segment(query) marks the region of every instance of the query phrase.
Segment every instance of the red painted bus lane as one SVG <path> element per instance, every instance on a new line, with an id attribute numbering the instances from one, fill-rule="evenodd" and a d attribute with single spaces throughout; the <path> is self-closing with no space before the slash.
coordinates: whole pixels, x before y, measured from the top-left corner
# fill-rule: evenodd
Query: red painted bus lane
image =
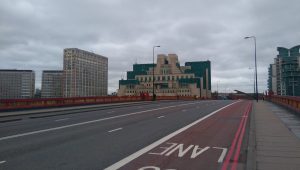
<path id="1" fill-rule="evenodd" d="M 240 151 L 243 137 L 245 132 L 246 125 L 249 113 L 250 113 L 252 106 L 252 104 L 250 103 L 247 108 L 247 109 L 244 114 L 241 121 L 238 129 L 236 132 L 235 137 L 231 145 L 229 152 L 226 157 L 225 161 L 222 166 L 222 170 L 230 169 L 229 168 L 229 162 L 232 157 L 232 155 L 235 149 L 234 159 L 233 157 L 233 162 L 231 166 L 231 170 L 235 170 L 237 169 L 237 165 Z"/>
<path id="2" fill-rule="evenodd" d="M 175 136 L 167 140 L 145 153 L 121 167 L 120 169 L 131 170 L 137 169 L 138 170 L 171 170 L 216 169 L 226 168 L 229 166 L 224 167 L 223 162 L 231 159 L 232 153 L 233 155 L 235 149 L 239 153 L 239 149 L 245 130 L 246 119 L 250 111 L 250 101 L 241 101 L 221 110 L 209 117 L 187 129 Z M 238 158 L 239 154 L 238 154 L 233 157 Z M 229 157 L 228 159 L 229 152 L 232 152 Z M 234 149 L 231 149 L 234 144 Z M 229 165 L 229 162 L 224 162 Z M 232 168 L 237 167 L 233 165 Z"/>

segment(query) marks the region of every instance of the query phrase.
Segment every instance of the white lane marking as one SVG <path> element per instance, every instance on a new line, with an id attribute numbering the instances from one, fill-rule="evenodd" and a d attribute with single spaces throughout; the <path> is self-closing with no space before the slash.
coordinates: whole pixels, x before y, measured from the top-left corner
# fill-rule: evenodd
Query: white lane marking
<path id="1" fill-rule="evenodd" d="M 222 151 L 221 155 L 218 160 L 218 163 L 222 163 L 226 154 L 228 149 L 227 148 L 217 147 L 212 147 L 216 149 L 221 149 Z"/>
<path id="2" fill-rule="evenodd" d="M 161 170 L 161 168 L 160 167 L 152 166 L 145 166 L 138 169 L 139 170 Z M 177 170 L 175 169 L 163 169 L 166 170 Z"/>
<path id="3" fill-rule="evenodd" d="M 70 119 L 71 118 L 61 118 L 63 119 L 59 119 L 55 120 L 56 122 L 63 121 Z"/>
<path id="4" fill-rule="evenodd" d="M 156 117 L 159 119 L 164 117 L 166 116 L 158 116 L 160 117 Z"/>
<path id="5" fill-rule="evenodd" d="M 182 112 L 186 112 L 185 108 L 184 110 L 183 108 Z"/>
<path id="6" fill-rule="evenodd" d="M 224 109 L 240 101 L 236 101 L 236 102 L 229 104 L 203 117 L 184 127 L 164 137 L 153 143 L 142 149 L 123 159 L 108 167 L 103 170 L 113 170 L 118 169 L 135 159 L 144 154 L 148 152 L 154 148 L 165 142 L 175 136 L 193 126 L 198 123 L 215 114 L 223 109 Z"/>
<path id="7" fill-rule="evenodd" d="M 0 161 L 0 164 L 2 164 L 6 162 L 7 161 Z"/>
<path id="8" fill-rule="evenodd" d="M 109 133 L 121 130 L 124 128 L 118 128 L 116 129 L 115 129 L 108 131 Z"/>
<path id="9" fill-rule="evenodd" d="M 14 138 L 26 136 L 36 134 L 53 131 L 67 128 L 72 127 L 84 125 L 93 123 L 100 122 L 105 120 L 109 120 L 118 118 L 125 117 L 133 115 L 135 115 L 147 112 L 155 111 L 164 109 L 173 108 L 179 106 L 179 105 L 175 106 L 170 106 L 159 108 L 147 110 L 136 112 L 126 114 L 115 116 L 98 119 L 84 122 L 78 123 L 52 128 L 40 130 L 29 132 L 19 134 L 3 137 L 0 138 L 0 141 Z M 181 106 L 195 104 L 197 104 L 197 102 L 192 102 L 194 103 L 181 104 Z"/>

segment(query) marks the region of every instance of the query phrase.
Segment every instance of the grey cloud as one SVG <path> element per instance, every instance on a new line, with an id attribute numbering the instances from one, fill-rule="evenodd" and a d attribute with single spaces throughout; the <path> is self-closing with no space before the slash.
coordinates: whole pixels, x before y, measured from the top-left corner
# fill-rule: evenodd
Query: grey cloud
<path id="1" fill-rule="evenodd" d="M 62 69 L 63 48 L 76 47 L 109 57 L 109 92 L 115 91 L 118 86 L 118 81 L 126 71 L 131 70 L 134 63 L 147 63 L 152 62 L 152 45 L 161 45 L 161 48 L 156 49 L 156 53 L 177 53 L 182 64 L 187 61 L 211 60 L 212 72 L 213 90 L 216 90 L 216 81 L 222 81 L 218 89 L 239 89 L 252 92 L 251 82 L 252 78 L 251 72 L 248 68 L 254 66 L 254 48 L 252 40 L 244 40 L 243 37 L 253 35 L 257 36 L 257 47 L 259 87 L 260 91 L 266 90 L 267 68 L 277 54 L 276 47 L 280 46 L 291 47 L 299 44 L 300 33 L 299 28 L 300 18 L 298 14 L 300 3 L 296 0 L 281 1 L 237 0 L 212 1 L 196 0 L 183 1 L 175 0 L 155 0 L 151 1 L 143 0 L 89 0 L 85 1 L 77 0 L 3 0 L 0 5 L 0 59 L 5 62 L 0 62 L 0 68 L 9 68 L 32 69 L 37 70 L 37 80 L 40 80 L 40 74 L 42 69 Z"/>

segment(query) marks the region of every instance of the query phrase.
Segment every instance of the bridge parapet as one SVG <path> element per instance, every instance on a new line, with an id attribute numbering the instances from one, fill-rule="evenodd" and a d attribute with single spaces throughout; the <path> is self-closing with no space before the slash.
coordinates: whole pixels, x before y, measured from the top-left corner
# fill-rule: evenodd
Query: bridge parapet
<path id="1" fill-rule="evenodd" d="M 128 102 L 149 101 L 151 101 L 153 97 L 149 96 L 99 96 L 95 97 L 83 97 L 61 98 L 53 98 L 31 99 L 0 99 L 0 111 L 4 111 L 20 109 L 42 108 L 53 107 L 72 106 L 83 105 L 98 104 L 102 104 Z M 156 100 L 195 100 L 195 97 L 187 96 L 157 96 Z"/>
<path id="2" fill-rule="evenodd" d="M 1 99 L 0 102 L 0 111 L 3 110 L 25 109 L 32 108 L 57 107 L 62 106 L 73 106 L 77 105 L 96 104 L 113 103 L 122 102 L 141 101 L 143 97 L 137 96 L 121 96 L 123 97 L 115 96 L 98 96 L 96 97 L 83 97 L 61 98 L 53 98 L 31 99 Z"/>
<path id="3" fill-rule="evenodd" d="M 273 102 L 286 107 L 300 114 L 300 97 L 292 96 L 281 96 L 275 95 L 271 95 L 267 97 L 269 100 Z"/>

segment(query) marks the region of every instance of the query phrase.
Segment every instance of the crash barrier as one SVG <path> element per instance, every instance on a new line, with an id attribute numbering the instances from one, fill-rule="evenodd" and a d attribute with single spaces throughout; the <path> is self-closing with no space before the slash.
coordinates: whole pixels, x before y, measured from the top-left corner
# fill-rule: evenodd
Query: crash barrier
<path id="1" fill-rule="evenodd" d="M 51 107 L 70 106 L 82 105 L 93 104 L 105 104 L 123 102 L 128 102 L 147 101 L 151 101 L 153 97 L 149 96 L 100 96 L 98 97 L 83 97 L 61 98 L 52 98 L 30 99 L 0 99 L 0 111 L 14 110 L 19 109 L 43 108 Z M 196 99 L 194 97 L 184 96 L 158 96 L 157 95 L 156 100 L 192 100 Z"/>
<path id="2" fill-rule="evenodd" d="M 272 96 L 268 96 L 267 99 L 273 102 L 288 108 L 295 111 L 296 112 L 300 113 L 300 97 L 290 96 L 286 96 L 270 95 Z"/>
<path id="3" fill-rule="evenodd" d="M 139 96 L 124 96 L 120 97 L 116 96 L 102 96 L 100 97 L 82 97 L 62 98 L 51 98 L 31 99 L 5 99 L 0 100 L 0 111 L 3 110 L 21 109 L 32 108 L 55 107 L 64 106 L 66 106 L 85 105 L 86 104 L 101 104 L 110 103 L 125 102 L 140 101 L 143 99 Z"/>

